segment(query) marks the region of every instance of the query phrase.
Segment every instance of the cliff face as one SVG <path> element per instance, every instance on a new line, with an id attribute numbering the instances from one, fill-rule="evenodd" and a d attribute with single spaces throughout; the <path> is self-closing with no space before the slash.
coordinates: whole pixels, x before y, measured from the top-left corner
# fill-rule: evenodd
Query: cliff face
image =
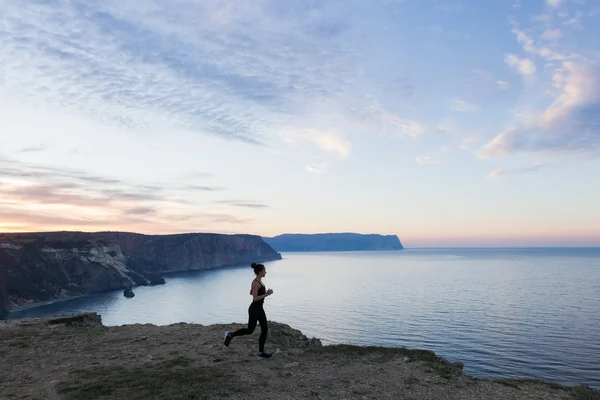
<path id="1" fill-rule="evenodd" d="M 280 255 L 257 236 L 242 235 L 194 234 L 170 235 L 145 235 L 117 232 L 86 233 L 72 232 L 52 232 L 54 233 L 0 234 L 0 312 L 17 307 L 74 296 L 123 288 L 133 286 L 164 283 L 161 273 L 188 270 L 194 270 L 281 259 Z"/>
<path id="2" fill-rule="evenodd" d="M 404 248 L 396 235 L 388 235 L 345 233 L 329 233 L 325 234 L 286 234 L 270 238 L 263 239 L 279 252 L 342 251 L 370 251 L 403 250 Z"/>
<path id="3" fill-rule="evenodd" d="M 124 233 L 103 233 L 102 235 L 105 239 L 117 242 L 128 256 L 129 265 L 139 271 L 158 273 L 203 269 L 260 262 L 281 259 L 280 255 L 258 236 L 246 235 L 189 234 L 150 236 Z"/>
<path id="4" fill-rule="evenodd" d="M 8 282 L 8 273 L 5 267 L 0 264 L 0 316 L 8 309 L 8 290 L 7 286 Z"/>

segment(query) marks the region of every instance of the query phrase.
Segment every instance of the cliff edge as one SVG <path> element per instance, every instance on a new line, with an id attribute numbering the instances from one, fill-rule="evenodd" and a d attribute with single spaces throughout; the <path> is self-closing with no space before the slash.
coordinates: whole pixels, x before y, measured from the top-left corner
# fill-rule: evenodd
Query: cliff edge
<path id="1" fill-rule="evenodd" d="M 0 316 L 8 310 L 8 272 L 6 268 L 2 265 L 0 265 Z"/>
<path id="2" fill-rule="evenodd" d="M 522 379 L 482 380 L 463 375 L 461 363 L 451 363 L 430 351 L 401 348 L 363 347 L 344 345 L 322 346 L 317 338 L 310 339 L 297 330 L 285 324 L 271 322 L 265 350 L 275 353 L 270 360 L 257 361 L 256 356 L 259 329 L 252 335 L 234 338 L 227 348 L 222 343 L 223 331 L 242 327 L 238 324 L 206 326 L 182 323 L 165 326 L 142 324 L 104 327 L 98 314 L 86 314 L 66 318 L 0 322 L 0 356 L 6 368 L 0 368 L 0 398 L 31 398 L 77 400 L 110 399 L 144 400 L 149 399 L 249 399 L 258 398 L 267 400 L 306 399 L 426 399 L 497 400 L 502 399 L 589 400 L 598 399 L 600 392 L 584 385 L 568 387 L 541 381 Z"/>
<path id="3" fill-rule="evenodd" d="M 197 270 L 281 259 L 281 255 L 275 251 L 258 236 L 248 235 L 229 235 L 194 233 L 170 235 L 146 235 L 122 232 L 102 232 L 94 233 L 72 232 L 50 232 L 46 233 L 0 234 L 0 313 L 15 308 L 65 298 L 125 288 L 131 286 L 148 285 L 164 283 L 163 273 L 188 270 Z"/>
<path id="4" fill-rule="evenodd" d="M 352 233 L 323 233 L 321 234 L 284 234 L 269 238 L 262 238 L 270 245 L 279 252 L 314 252 L 337 251 L 378 251 L 403 250 L 404 248 L 399 238 L 395 235 L 364 234 Z"/>

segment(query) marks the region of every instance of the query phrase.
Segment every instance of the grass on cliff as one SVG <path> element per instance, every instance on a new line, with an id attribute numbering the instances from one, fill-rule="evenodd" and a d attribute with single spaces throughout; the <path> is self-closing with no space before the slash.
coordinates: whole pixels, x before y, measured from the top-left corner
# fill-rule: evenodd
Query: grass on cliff
<path id="1" fill-rule="evenodd" d="M 70 380 L 59 384 L 57 388 L 59 394 L 66 400 L 109 399 L 144 400 L 149 398 L 178 400 L 191 399 L 228 398 L 234 393 L 243 393 L 243 388 L 235 385 L 229 374 L 217 366 L 200 366 L 194 365 L 193 361 L 184 357 L 174 359 L 155 364 L 153 363 L 129 368 L 125 366 L 95 367 L 76 371 L 71 373 Z"/>
<path id="2" fill-rule="evenodd" d="M 375 361 L 387 362 L 393 359 L 398 359 L 402 361 L 406 356 L 412 361 L 418 361 L 425 362 L 426 372 L 438 374 L 441 378 L 449 380 L 461 374 L 460 372 L 446 360 L 436 355 L 433 351 L 416 349 L 382 347 L 378 346 L 358 346 L 342 344 L 343 345 L 329 345 L 318 349 L 318 352 L 324 355 L 332 355 L 363 356 L 370 357 Z"/>
<path id="3" fill-rule="evenodd" d="M 414 349 L 373 346 L 359 346 L 343 344 L 337 344 L 335 345 L 328 345 L 317 349 L 318 353 L 335 355 L 344 354 L 352 356 L 362 356 L 377 355 L 386 361 L 394 358 L 403 357 L 408 357 L 413 360 L 431 362 L 446 361 L 436 355 L 433 351 Z"/>
<path id="4" fill-rule="evenodd" d="M 502 379 L 495 379 L 491 381 L 493 382 L 501 384 L 519 389 L 519 385 L 524 384 L 533 384 L 544 385 L 549 387 L 552 389 L 566 391 L 570 389 L 560 384 L 534 379 L 522 378 L 504 378 Z"/>
<path id="5" fill-rule="evenodd" d="M 586 385 L 579 385 L 572 388 L 556 383 L 549 382 L 536 379 L 520 378 L 508 378 L 504 379 L 494 379 L 490 381 L 518 389 L 521 389 L 521 384 L 533 384 L 546 386 L 554 390 L 559 390 L 567 392 L 570 392 L 573 400 L 600 400 L 600 391 L 593 389 Z"/>
<path id="6" fill-rule="evenodd" d="M 600 391 L 593 389 L 586 385 L 579 385 L 574 387 L 573 395 L 576 400 L 600 400 Z"/>

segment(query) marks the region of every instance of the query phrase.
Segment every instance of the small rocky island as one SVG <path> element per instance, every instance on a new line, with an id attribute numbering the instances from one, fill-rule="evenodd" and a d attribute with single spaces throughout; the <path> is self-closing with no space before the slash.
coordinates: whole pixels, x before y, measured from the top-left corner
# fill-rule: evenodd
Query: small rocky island
<path id="1" fill-rule="evenodd" d="M 196 270 L 261 262 L 281 259 L 281 255 L 256 235 L 230 235 L 197 233 L 166 235 L 147 235 L 123 232 L 101 232 L 95 233 L 73 232 L 42 232 L 44 233 L 0 234 L 0 314 L 15 308 L 99 292 L 124 289 L 135 286 L 161 284 L 166 283 L 162 275 L 169 272 Z M 132 293 L 124 292 L 127 297 Z"/>
<path id="2" fill-rule="evenodd" d="M 318 338 L 310 339 L 288 325 L 271 322 L 266 350 L 276 353 L 270 360 L 256 361 L 258 330 L 253 335 L 235 338 L 227 348 L 222 343 L 223 331 L 242 327 L 236 324 L 206 326 L 182 323 L 165 326 L 138 324 L 109 327 L 103 326 L 99 315 L 92 313 L 68 317 L 7 321 L 0 321 L 0 399 L 92 400 L 96 399 L 135 400 L 160 399 L 250 399 L 257 398 L 269 400 L 304 399 L 434 399 L 493 400 L 497 399 L 592 400 L 600 398 L 600 392 L 583 385 L 572 387 L 525 379 L 481 380 L 463 374 L 461 363 L 451 363 L 429 351 L 401 348 L 361 347 L 346 345 L 323 346 Z"/>
<path id="3" fill-rule="evenodd" d="M 348 251 L 380 251 L 403 250 L 404 248 L 397 235 L 362 234 L 354 233 L 322 233 L 320 234 L 285 234 L 269 238 L 267 237 L 262 238 L 278 252 L 325 252 Z"/>

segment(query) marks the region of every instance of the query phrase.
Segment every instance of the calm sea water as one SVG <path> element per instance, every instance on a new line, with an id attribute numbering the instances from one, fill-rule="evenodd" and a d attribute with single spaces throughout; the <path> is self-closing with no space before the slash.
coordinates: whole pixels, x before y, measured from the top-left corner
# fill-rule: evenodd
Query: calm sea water
<path id="1" fill-rule="evenodd" d="M 450 360 L 464 362 L 466 373 L 482 378 L 525 377 L 539 378 L 569 385 L 584 383 L 600 389 L 600 249 L 445 249 L 441 250 L 407 250 L 400 252 L 381 252 L 284 254 L 284 260 L 267 263 L 266 286 L 274 289 L 274 294 L 265 301 L 268 319 L 290 324 L 308 335 L 321 338 L 325 344 L 341 343 L 393 346 L 429 349 Z M 125 299 L 121 291 L 65 301 L 8 314 L 12 318 L 93 311 L 101 313 L 105 325 L 140 323 L 168 324 L 183 321 L 203 324 L 245 322 L 250 301 L 249 290 L 253 274 L 249 265 L 231 268 L 167 275 L 167 285 L 135 288 L 135 298 Z"/>

